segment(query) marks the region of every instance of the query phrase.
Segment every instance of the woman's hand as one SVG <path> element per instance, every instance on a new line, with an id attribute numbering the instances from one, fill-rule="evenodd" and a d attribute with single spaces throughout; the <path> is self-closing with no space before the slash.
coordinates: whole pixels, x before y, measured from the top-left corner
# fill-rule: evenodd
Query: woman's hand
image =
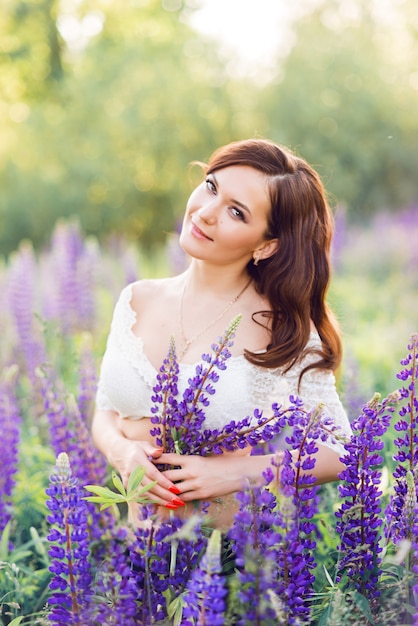
<path id="1" fill-rule="evenodd" d="M 153 462 L 177 466 L 179 469 L 170 469 L 163 472 L 164 477 L 175 483 L 179 489 L 181 499 L 186 502 L 194 500 L 206 500 L 227 495 L 239 491 L 244 487 L 247 480 L 255 481 L 261 478 L 262 473 L 270 463 L 271 457 L 266 455 L 257 457 L 244 456 L 233 453 L 227 453 L 207 457 L 182 455 L 171 453 L 163 453 Z"/>
<path id="2" fill-rule="evenodd" d="M 274 454 L 253 456 L 227 452 L 220 455 L 215 455 L 206 457 L 182 455 L 171 453 L 164 453 L 156 457 L 154 462 L 157 466 L 161 463 L 179 468 L 162 471 L 163 476 L 174 483 L 179 490 L 181 499 L 187 502 L 194 500 L 207 500 L 227 495 L 241 490 L 248 481 L 261 484 L 264 480 L 262 474 L 272 464 L 273 458 L 278 464 L 280 452 Z M 315 456 L 316 460 L 315 468 L 312 473 L 315 477 L 318 484 L 336 480 L 339 473 L 344 467 L 339 458 L 339 453 L 324 445 L 318 445 L 318 451 Z"/>
<path id="3" fill-rule="evenodd" d="M 162 453 L 162 449 L 154 446 L 146 441 L 136 441 L 126 439 L 115 442 L 108 458 L 111 465 L 120 473 L 123 482 L 126 487 L 130 475 L 139 464 L 145 469 L 145 475 L 141 485 L 145 486 L 153 482 L 157 482 L 147 493 L 153 503 L 170 508 L 174 509 L 184 504 L 182 500 L 178 497 L 179 489 L 166 477 L 158 470 L 153 461 L 158 460 Z"/>
<path id="4" fill-rule="evenodd" d="M 137 466 L 141 465 L 145 470 L 145 475 L 141 486 L 145 486 L 153 482 L 157 483 L 146 493 L 155 504 L 171 509 L 184 505 L 183 501 L 178 497 L 179 489 L 166 477 L 159 471 L 153 461 L 160 457 L 162 449 L 145 440 L 135 440 L 125 437 L 120 428 L 117 415 L 110 411 L 96 411 L 92 427 L 92 432 L 95 443 L 107 459 L 111 466 L 118 471 L 125 486 L 127 485 L 130 475 Z"/>

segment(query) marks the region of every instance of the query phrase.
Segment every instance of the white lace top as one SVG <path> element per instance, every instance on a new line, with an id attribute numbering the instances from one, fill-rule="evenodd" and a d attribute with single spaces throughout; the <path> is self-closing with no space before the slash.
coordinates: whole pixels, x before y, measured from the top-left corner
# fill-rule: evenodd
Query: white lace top
<path id="1" fill-rule="evenodd" d="M 318 357 L 310 354 L 284 374 L 281 369 L 269 369 L 253 365 L 243 355 L 230 357 L 226 362 L 227 369 L 219 373 L 219 379 L 215 386 L 217 392 L 209 397 L 210 403 L 205 409 L 205 428 L 220 428 L 232 420 L 238 420 L 252 415 L 255 408 L 265 411 L 265 415 L 271 414 L 272 402 L 287 405 L 291 394 L 303 399 L 305 408 L 309 410 L 321 403 L 325 404 L 325 413 L 333 418 L 348 436 L 351 432 L 350 425 L 335 388 L 335 379 L 331 370 L 317 369 L 309 370 L 302 378 L 301 388 L 298 392 L 298 380 L 301 369 Z M 132 285 L 128 285 L 122 292 L 115 308 L 106 350 L 102 362 L 96 400 L 96 408 L 115 411 L 123 418 L 140 419 L 151 415 L 153 388 L 156 382 L 157 372 L 144 352 L 142 339 L 133 333 L 132 328 L 136 320 L 136 312 L 131 308 Z M 179 367 L 178 390 L 180 399 L 190 377 L 194 376 L 196 364 L 180 363 Z M 308 347 L 320 347 L 320 337 L 312 331 Z M 341 450 L 341 446 L 335 444 L 336 449 Z"/>

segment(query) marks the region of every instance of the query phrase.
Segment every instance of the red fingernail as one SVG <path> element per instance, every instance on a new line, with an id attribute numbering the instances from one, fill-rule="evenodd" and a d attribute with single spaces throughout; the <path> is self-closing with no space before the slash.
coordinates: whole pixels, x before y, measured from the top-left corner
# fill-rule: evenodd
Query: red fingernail
<path id="1" fill-rule="evenodd" d="M 178 505 L 170 503 L 166 503 L 165 506 L 166 508 L 171 509 L 177 509 L 178 507 Z"/>
<path id="2" fill-rule="evenodd" d="M 186 504 L 181 499 L 177 498 L 173 498 L 172 501 L 172 503 L 178 506 L 183 506 Z"/>
<path id="3" fill-rule="evenodd" d="M 168 490 L 176 495 L 179 495 L 181 493 L 180 489 L 179 489 L 175 486 L 173 486 L 175 485 L 171 486 Z"/>

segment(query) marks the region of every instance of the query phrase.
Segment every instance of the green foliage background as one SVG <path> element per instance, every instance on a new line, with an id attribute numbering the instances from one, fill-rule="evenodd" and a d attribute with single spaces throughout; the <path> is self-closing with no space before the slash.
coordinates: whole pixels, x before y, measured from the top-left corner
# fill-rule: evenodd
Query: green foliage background
<path id="1" fill-rule="evenodd" d="M 110 233 L 121 232 L 148 248 L 164 240 L 166 232 L 175 229 L 193 182 L 186 172 L 190 161 L 206 159 L 215 147 L 230 140 L 262 135 L 291 146 L 318 168 L 336 204 L 345 205 L 349 219 L 362 219 L 380 209 L 395 210 L 417 201 L 418 139 L 416 115 L 418 88 L 418 19 L 414 0 L 392 0 L 393 16 L 385 21 L 376 15 L 376 5 L 365 0 L 348 3 L 338 0 L 297 3 L 301 10 L 293 23 L 293 46 L 285 57 L 278 55 L 275 74 L 266 82 L 231 76 L 218 44 L 206 39 L 189 25 L 188 18 L 200 3 L 194 1 L 128 0 L 121 2 L 102 0 L 3 0 L 0 18 L 0 254 L 9 254 L 22 238 L 30 238 L 37 247 L 47 242 L 57 218 L 78 215 L 84 231 L 102 238 Z M 60 33 L 64 18 L 79 30 L 80 38 L 71 45 Z M 103 24 L 93 34 L 90 24 Z"/>

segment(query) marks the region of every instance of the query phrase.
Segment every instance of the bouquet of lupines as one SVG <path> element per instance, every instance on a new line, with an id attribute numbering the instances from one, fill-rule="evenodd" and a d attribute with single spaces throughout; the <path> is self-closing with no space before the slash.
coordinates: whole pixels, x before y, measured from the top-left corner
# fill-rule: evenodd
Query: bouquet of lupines
<path id="1" fill-rule="evenodd" d="M 225 450 L 232 451 L 239 448 L 254 447 L 261 442 L 269 441 L 278 436 L 286 424 L 285 413 L 297 409 L 292 404 L 286 412 L 278 405 L 274 405 L 272 415 L 267 418 L 258 409 L 254 410 L 253 417 L 248 416 L 239 421 L 232 420 L 221 429 L 204 429 L 205 409 L 210 403 L 209 397 L 215 393 L 215 386 L 219 378 L 219 372 L 226 369 L 235 332 L 242 316 L 237 316 L 230 324 L 223 336 L 219 338 L 217 343 L 212 344 L 212 352 L 203 354 L 201 363 L 196 366 L 195 376 L 188 380 L 189 386 L 185 389 L 180 400 L 177 386 L 179 369 L 174 340 L 171 340 L 168 354 L 157 376 L 157 382 L 153 389 L 154 393 L 151 422 L 154 426 L 150 432 L 156 439 L 157 444 L 167 452 L 204 455 L 213 454 L 220 454 Z"/>
<path id="2" fill-rule="evenodd" d="M 308 412 L 298 398 L 290 396 L 288 409 L 274 403 L 267 418 L 256 408 L 252 416 L 231 422 L 221 429 L 204 429 L 205 409 L 215 391 L 220 374 L 226 367 L 240 315 L 230 325 L 209 354 L 204 354 L 180 398 L 177 385 L 179 369 L 173 340 L 153 387 L 152 434 L 165 451 L 183 454 L 220 454 L 274 440 L 285 427 L 291 428 L 286 441 L 290 449 L 277 456 L 277 466 L 267 471 L 264 485 L 250 485 L 239 497 L 240 511 L 221 551 L 218 539 L 209 539 L 202 513 L 185 520 L 175 516 L 165 521 L 155 515 L 155 508 L 147 505 L 147 491 L 152 485 L 141 487 L 145 469 L 137 467 L 125 487 L 114 471 L 112 475 L 114 490 L 86 484 L 95 495 L 84 499 L 101 503 L 102 510 L 113 504 L 135 502 L 141 503 L 141 522 L 131 535 L 127 547 L 129 555 L 131 575 L 119 574 L 123 559 L 117 567 L 107 567 L 106 595 L 110 597 L 113 576 L 115 588 L 137 590 L 136 608 L 132 604 L 121 609 L 126 624 L 205 624 L 210 617 L 210 624 L 274 624 L 279 618 L 290 624 L 307 624 L 310 619 L 309 599 L 312 592 L 314 561 L 312 554 L 314 547 L 312 518 L 317 509 L 317 495 L 312 474 L 318 442 L 336 438 L 335 426 L 323 414 L 322 406 Z M 105 615 L 96 608 L 97 582 L 89 587 L 92 599 L 84 609 L 84 615 Z M 227 561 L 229 577 L 233 577 L 240 590 L 231 590 L 223 569 Z"/>

